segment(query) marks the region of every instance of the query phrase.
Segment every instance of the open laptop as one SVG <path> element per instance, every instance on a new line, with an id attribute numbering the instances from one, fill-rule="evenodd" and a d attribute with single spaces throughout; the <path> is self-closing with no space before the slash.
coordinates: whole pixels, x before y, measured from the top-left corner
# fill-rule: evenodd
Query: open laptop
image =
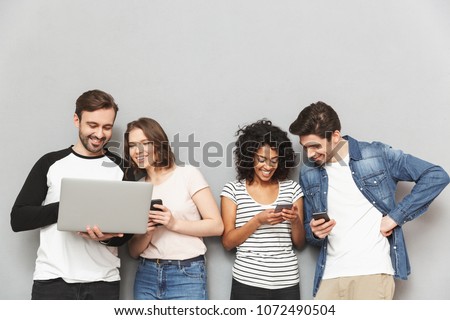
<path id="1" fill-rule="evenodd" d="M 153 188 L 152 184 L 144 182 L 84 179 L 76 178 L 63 178 L 61 181 L 61 189 L 57 229 L 61 231 L 86 231 L 86 226 L 94 227 L 98 226 L 102 232 L 111 233 L 125 233 L 142 234 L 146 232 Z"/>

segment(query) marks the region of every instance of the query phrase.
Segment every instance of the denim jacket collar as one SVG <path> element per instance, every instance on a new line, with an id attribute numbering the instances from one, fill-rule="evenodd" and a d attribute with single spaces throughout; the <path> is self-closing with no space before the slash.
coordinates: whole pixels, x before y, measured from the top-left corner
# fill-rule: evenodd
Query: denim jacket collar
<path id="1" fill-rule="evenodd" d="M 354 139 L 350 136 L 346 135 L 342 137 L 343 139 L 348 141 L 349 147 L 349 155 L 351 159 L 357 161 L 362 159 L 362 156 L 360 148 L 357 140 Z"/>

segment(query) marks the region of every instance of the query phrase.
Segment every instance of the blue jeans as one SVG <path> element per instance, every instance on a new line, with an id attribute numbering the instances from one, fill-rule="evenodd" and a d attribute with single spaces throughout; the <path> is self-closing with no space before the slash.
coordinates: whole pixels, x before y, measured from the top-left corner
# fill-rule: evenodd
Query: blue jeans
<path id="1" fill-rule="evenodd" d="M 197 261 L 175 260 L 166 260 L 158 262 L 143 258 L 141 257 L 136 274 L 134 286 L 134 299 L 139 300 L 207 300 L 206 275 L 206 269 L 203 257 L 196 259 L 188 259 Z"/>
<path id="2" fill-rule="evenodd" d="M 243 284 L 234 279 L 233 278 L 231 291 L 230 300 L 300 300 L 300 289 L 299 284 L 290 287 L 278 289 L 268 289 L 251 286 Z"/>
<path id="3" fill-rule="evenodd" d="M 55 278 L 57 279 L 43 280 L 35 280 L 32 289 L 32 300 L 118 300 L 120 292 L 120 282 L 118 281 L 109 282 L 101 281 L 82 283 L 67 283 L 61 278 Z"/>

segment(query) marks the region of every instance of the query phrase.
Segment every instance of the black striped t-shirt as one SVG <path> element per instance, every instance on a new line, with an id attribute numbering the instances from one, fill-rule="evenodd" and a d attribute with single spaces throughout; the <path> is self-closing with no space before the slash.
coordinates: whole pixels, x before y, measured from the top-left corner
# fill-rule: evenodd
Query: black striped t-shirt
<path id="1" fill-rule="evenodd" d="M 278 289 L 293 286 L 299 282 L 299 270 L 297 256 L 293 250 L 291 236 L 291 225 L 289 221 L 285 221 L 275 225 L 263 225 L 256 230 L 246 241 L 237 247 L 236 257 L 232 271 L 234 279 L 244 284 L 251 286 L 269 289 Z M 222 190 L 221 195 L 230 199 L 237 205 L 236 220 L 235 226 L 238 228 L 244 225 L 254 216 L 265 209 L 272 208 L 281 203 L 293 203 L 303 196 L 302 190 L 298 183 L 291 180 L 279 181 L 279 193 L 275 202 L 269 205 L 264 205 L 257 202 L 247 192 L 245 180 L 243 181 L 236 181 L 227 183 Z"/>

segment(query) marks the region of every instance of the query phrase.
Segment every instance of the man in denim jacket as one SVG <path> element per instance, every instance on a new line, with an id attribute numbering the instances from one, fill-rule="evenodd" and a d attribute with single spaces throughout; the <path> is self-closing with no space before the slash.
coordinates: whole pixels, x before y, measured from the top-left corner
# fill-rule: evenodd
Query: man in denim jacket
<path id="1" fill-rule="evenodd" d="M 301 167 L 300 182 L 304 192 L 304 204 L 306 237 L 308 242 L 321 247 L 316 267 L 313 292 L 316 299 L 393 299 L 395 287 L 394 278 L 406 279 L 411 271 L 401 226 L 424 213 L 432 201 L 436 198 L 449 182 L 449 176 L 442 168 L 379 142 L 370 143 L 358 141 L 348 136 L 342 137 L 339 117 L 331 107 L 320 101 L 303 109 L 296 120 L 290 125 L 290 132 L 298 136 L 309 161 Z M 415 185 L 410 193 L 397 204 L 395 196 L 398 181 L 414 181 Z M 330 220 L 316 219 L 311 216 L 316 212 L 327 212 Z"/>

